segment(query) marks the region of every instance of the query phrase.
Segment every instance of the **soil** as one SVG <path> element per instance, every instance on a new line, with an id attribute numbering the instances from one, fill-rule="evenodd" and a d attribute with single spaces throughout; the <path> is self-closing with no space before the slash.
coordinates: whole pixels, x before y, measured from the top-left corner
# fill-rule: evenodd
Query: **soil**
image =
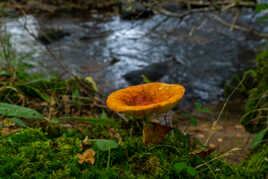
<path id="1" fill-rule="evenodd" d="M 207 144 L 211 147 L 216 149 L 219 152 L 223 154 L 232 150 L 234 150 L 224 158 L 228 161 L 236 165 L 246 158 L 250 152 L 249 147 L 252 139 L 254 135 L 247 132 L 244 127 L 240 123 L 240 118 L 243 113 L 243 101 L 239 100 L 233 100 L 228 103 L 220 119 L 215 126 L 215 121 L 221 109 L 222 109 L 223 103 L 213 104 L 204 106 L 204 108 L 211 110 L 213 114 L 208 114 L 200 112 L 197 110 L 192 111 L 191 115 L 198 120 L 198 126 L 189 126 L 190 120 L 192 120 L 177 114 L 173 118 L 175 126 L 182 131 L 200 140 L 202 144 L 205 144 L 211 133 L 213 134 Z M 212 126 L 214 122 L 214 128 Z"/>

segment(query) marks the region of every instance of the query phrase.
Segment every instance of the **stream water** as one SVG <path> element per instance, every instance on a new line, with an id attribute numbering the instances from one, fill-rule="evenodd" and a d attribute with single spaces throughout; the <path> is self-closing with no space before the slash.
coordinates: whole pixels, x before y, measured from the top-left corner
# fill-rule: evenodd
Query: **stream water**
<path id="1" fill-rule="evenodd" d="M 4 19 L 1 29 L 12 35 L 11 41 L 16 50 L 20 53 L 31 52 L 34 58 L 35 64 L 43 63 L 51 72 L 64 73 L 65 77 L 69 75 L 51 56 L 46 53 L 46 47 L 56 56 L 58 61 L 65 65 L 74 75 L 79 75 L 83 77 L 92 76 L 101 91 L 107 94 L 113 90 L 142 82 L 141 74 L 152 80 L 180 84 L 186 86 L 186 96 L 181 103 L 185 107 L 195 101 L 212 102 L 222 99 L 224 85 L 234 74 L 242 71 L 252 66 L 252 60 L 264 40 L 242 32 L 234 30 L 216 21 L 212 13 L 189 15 L 182 19 L 170 18 L 160 15 L 155 15 L 151 18 L 132 21 L 122 20 L 119 16 L 107 17 L 97 14 L 89 19 L 68 17 L 46 18 L 37 18 L 30 15 L 14 19 Z M 261 31 L 266 31 L 265 25 L 257 23 L 252 12 L 248 12 L 241 15 L 236 24 L 244 26 L 253 26 Z M 234 14 L 230 12 L 218 16 L 232 23 Z M 58 34 L 51 37 L 51 41 L 41 38 L 51 36 L 51 34 Z M 40 39 L 42 43 L 37 43 L 33 35 Z M 36 71 L 40 71 L 40 65 L 37 65 Z"/>

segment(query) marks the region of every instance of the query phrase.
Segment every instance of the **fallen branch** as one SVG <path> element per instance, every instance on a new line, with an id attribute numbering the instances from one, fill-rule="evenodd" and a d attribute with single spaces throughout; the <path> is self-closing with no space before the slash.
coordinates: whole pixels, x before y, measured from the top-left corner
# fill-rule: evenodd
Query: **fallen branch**
<path id="1" fill-rule="evenodd" d="M 231 24 L 228 22 L 224 20 L 218 16 L 214 14 L 215 15 L 211 15 L 213 18 L 222 24 L 231 28 L 232 29 L 234 29 L 242 31 L 248 33 L 250 33 L 257 36 L 264 38 L 268 38 L 268 33 L 262 33 L 257 31 L 252 28 L 249 28 L 241 26 L 235 24 Z"/>
<path id="2" fill-rule="evenodd" d="M 166 10 L 162 8 L 158 8 L 153 10 L 155 14 L 156 13 L 159 13 L 164 15 L 170 17 L 182 18 L 193 13 L 202 12 L 214 11 L 215 9 L 216 8 L 208 7 L 206 8 L 192 9 L 185 12 L 178 14 L 180 13 L 174 13 Z"/>

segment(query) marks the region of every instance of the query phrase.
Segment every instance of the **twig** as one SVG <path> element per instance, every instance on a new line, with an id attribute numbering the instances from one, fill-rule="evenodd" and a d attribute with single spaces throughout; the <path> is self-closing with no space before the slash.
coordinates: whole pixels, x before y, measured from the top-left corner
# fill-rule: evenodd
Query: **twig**
<path id="1" fill-rule="evenodd" d="M 179 3 L 184 4 L 188 6 L 193 6 L 204 7 L 213 6 L 216 10 L 218 6 L 228 5 L 231 4 L 235 4 L 235 6 L 244 7 L 255 7 L 256 4 L 254 2 L 250 1 L 235 1 L 230 3 L 230 1 L 229 0 L 225 1 L 218 1 L 212 0 L 208 2 L 200 1 L 192 1 L 186 0 L 183 0 L 179 1 Z"/>
<path id="2" fill-rule="evenodd" d="M 225 153 L 214 158 L 206 162 L 195 167 L 195 169 L 197 169 L 205 165 L 206 165 L 211 162 L 218 159 L 229 155 L 233 152 L 241 150 L 241 148 L 234 148 L 230 150 Z"/>
<path id="3" fill-rule="evenodd" d="M 217 125 L 219 121 L 220 120 L 223 113 L 230 99 L 233 95 L 238 89 L 242 84 L 246 78 L 243 78 L 231 93 L 227 98 L 223 106 L 218 115 L 216 120 L 214 121 L 212 126 L 211 129 L 210 133 L 204 145 L 207 145 L 209 141 L 214 134 L 215 132 L 215 128 Z"/>
<path id="4" fill-rule="evenodd" d="M 153 32 L 155 32 L 157 28 L 169 20 L 169 17 L 168 16 L 166 17 L 158 23 L 153 27 L 151 28 L 149 32 L 142 36 L 144 37 L 152 33 Z"/>
<path id="5" fill-rule="evenodd" d="M 258 32 L 252 29 L 253 28 L 242 27 L 244 26 L 235 25 L 234 23 L 233 27 L 232 24 L 229 23 L 218 16 L 214 14 L 215 15 L 211 15 L 213 18 L 222 24 L 226 26 L 227 26 L 231 27 L 232 25 L 233 29 L 234 29 L 249 33 L 251 33 L 257 36 L 265 38 L 268 38 L 268 33 L 264 33 Z"/>
<path id="6" fill-rule="evenodd" d="M 52 57 L 55 62 L 64 70 L 64 72 L 68 73 L 71 76 L 69 77 L 74 77 L 79 83 L 82 86 L 86 89 L 90 91 L 92 90 L 90 86 L 83 81 L 77 76 L 74 76 L 73 74 L 58 58 L 49 48 L 47 45 L 44 45 L 45 48 L 47 53 L 48 53 L 48 55 Z M 37 36 L 29 30 L 25 24 L 24 25 L 25 30 L 36 40 L 34 41 L 36 41 L 40 43 L 41 43 Z M 23 15 L 26 16 L 26 14 L 24 10 L 22 9 L 20 9 Z M 95 91 L 98 95 L 102 96 L 104 95 L 97 91 Z"/>
<path id="7" fill-rule="evenodd" d="M 98 107 L 103 108 L 106 110 L 112 111 L 111 110 L 105 105 L 104 101 L 96 97 L 95 96 L 95 100 L 101 103 L 102 104 L 99 104 L 95 103 L 94 105 Z M 118 112 L 113 111 L 111 112 L 113 112 L 118 116 L 124 120 L 126 122 L 129 120 L 123 115 Z"/>
<path id="8" fill-rule="evenodd" d="M 162 8 L 154 9 L 155 12 L 162 14 L 166 16 L 171 17 L 182 18 L 193 13 L 202 12 L 206 12 L 215 10 L 216 9 L 211 7 L 208 7 L 204 8 L 192 9 L 185 12 L 178 14 L 180 13 L 176 13 L 170 12 Z"/>
<path id="9" fill-rule="evenodd" d="M 56 61 L 57 64 L 62 67 L 62 69 L 66 72 L 70 74 L 70 76 L 72 76 L 72 72 L 68 70 L 68 68 L 62 63 L 61 63 L 60 59 L 59 61 L 56 55 L 54 55 L 54 53 L 47 47 L 49 46 L 44 45 L 45 48 L 47 53 L 52 57 L 54 61 Z M 30 31 L 26 25 L 27 21 L 24 25 L 23 23 L 24 28 L 30 36 L 31 35 L 34 39 L 34 40 L 40 43 L 41 43 L 37 36 L 32 32 Z M 20 9 L 20 10 L 25 17 L 26 15 L 26 14 L 24 10 L 22 9 Z"/>
<path id="10" fill-rule="evenodd" d="M 119 117 L 125 121 L 126 122 L 128 122 L 128 119 L 123 115 L 118 112 L 112 111 L 113 112 Z M 110 111 L 110 110 L 106 105 L 98 104 L 93 104 L 98 107 L 103 108 Z"/>
<path id="11" fill-rule="evenodd" d="M 231 31 L 233 31 L 234 27 L 234 26 L 236 23 L 240 14 L 240 10 L 238 10 L 235 17 L 234 18 L 231 25 L 230 30 Z"/>
<path id="12" fill-rule="evenodd" d="M 236 6 L 237 5 L 236 2 L 232 2 L 234 3 L 227 4 L 227 5 L 222 7 L 221 11 L 223 12 L 227 10 Z"/>

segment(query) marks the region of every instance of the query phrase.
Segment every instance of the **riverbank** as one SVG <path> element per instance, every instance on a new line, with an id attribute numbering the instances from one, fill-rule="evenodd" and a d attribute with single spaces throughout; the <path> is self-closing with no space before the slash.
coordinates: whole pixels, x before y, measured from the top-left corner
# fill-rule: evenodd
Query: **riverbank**
<path id="1" fill-rule="evenodd" d="M 216 22 L 212 13 L 191 15 L 181 19 L 163 16 L 158 14 L 150 18 L 127 21 L 116 14 L 104 15 L 94 12 L 89 17 L 79 18 L 66 15 L 58 17 L 25 15 L 13 18 L 5 18 L 2 24 L 2 30 L 12 36 L 1 35 L 0 100 L 0 177 L 66 178 L 138 178 L 190 178 L 194 177 L 205 178 L 248 178 L 254 176 L 261 178 L 267 177 L 267 147 L 265 135 L 267 134 L 267 51 L 263 51 L 254 61 L 256 54 L 265 47 L 265 40 L 247 32 L 236 31 Z M 182 84 L 186 89 L 186 94 L 173 111 L 158 118 L 164 125 L 161 129 L 171 131 L 160 144 L 144 145 L 141 135 L 143 131 L 138 120 L 110 111 L 105 105 L 105 96 L 116 89 L 151 81 L 157 81 Z M 242 14 L 237 21 L 238 26 L 251 21 L 253 26 L 265 30 L 266 25 L 253 20 L 253 14 Z M 232 13 L 227 12 L 220 18 L 232 19 Z M 251 135 L 245 129 L 257 133 Z M 244 121 L 242 126 L 240 122 L 241 117 Z M 249 75 L 246 79 L 243 73 Z"/>

